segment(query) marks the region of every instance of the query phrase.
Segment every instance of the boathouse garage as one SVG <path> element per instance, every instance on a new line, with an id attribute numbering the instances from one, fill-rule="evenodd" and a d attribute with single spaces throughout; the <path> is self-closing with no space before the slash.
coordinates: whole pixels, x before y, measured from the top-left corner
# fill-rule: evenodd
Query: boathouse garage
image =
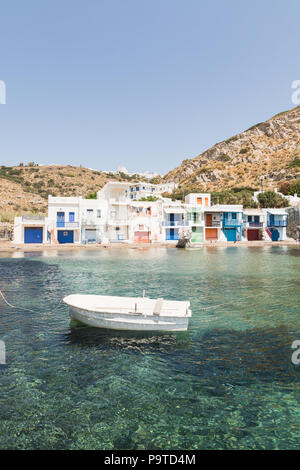
<path id="1" fill-rule="evenodd" d="M 43 243 L 43 227 L 24 227 L 24 243 Z"/>

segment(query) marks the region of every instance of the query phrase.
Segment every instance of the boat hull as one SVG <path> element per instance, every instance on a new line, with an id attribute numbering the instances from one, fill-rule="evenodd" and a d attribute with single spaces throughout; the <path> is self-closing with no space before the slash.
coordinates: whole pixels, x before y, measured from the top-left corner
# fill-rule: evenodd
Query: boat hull
<path id="1" fill-rule="evenodd" d="M 80 307 L 69 306 L 69 312 L 71 318 L 89 326 L 106 329 L 125 331 L 168 331 L 173 332 L 186 331 L 188 328 L 189 316 L 184 317 L 153 315 L 110 313 L 92 311 L 79 308 Z"/>

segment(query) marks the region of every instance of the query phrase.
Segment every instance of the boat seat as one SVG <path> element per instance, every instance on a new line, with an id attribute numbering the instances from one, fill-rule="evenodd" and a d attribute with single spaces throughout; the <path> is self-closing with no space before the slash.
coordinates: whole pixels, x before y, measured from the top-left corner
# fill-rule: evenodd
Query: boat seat
<path id="1" fill-rule="evenodd" d="M 153 315 L 160 315 L 162 310 L 163 302 L 163 298 L 158 298 L 156 301 L 153 312 Z"/>

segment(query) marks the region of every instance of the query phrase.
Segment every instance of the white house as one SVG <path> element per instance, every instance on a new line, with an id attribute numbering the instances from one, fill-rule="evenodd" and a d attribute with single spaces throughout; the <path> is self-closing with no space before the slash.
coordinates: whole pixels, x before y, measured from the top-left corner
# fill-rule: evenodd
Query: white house
<path id="1" fill-rule="evenodd" d="M 184 205 L 180 201 L 174 202 L 169 201 L 169 202 L 162 203 L 161 210 L 162 240 L 168 242 L 173 243 L 179 240 L 180 234 L 181 229 L 185 227 L 186 224 L 185 219 L 185 209 Z"/>
<path id="2" fill-rule="evenodd" d="M 81 243 L 98 243 L 102 242 L 106 235 L 106 229 L 108 210 L 108 205 L 106 200 L 102 199 L 80 199 L 80 216 L 81 238 Z"/>
<path id="3" fill-rule="evenodd" d="M 253 209 L 245 209 L 243 212 L 243 233 L 242 231 L 243 240 L 247 241 L 268 240 L 269 242 L 269 236 L 266 232 L 266 217 L 265 212 L 261 209 L 251 208 Z"/>
<path id="4" fill-rule="evenodd" d="M 54 197 L 50 195 L 48 197 L 48 227 L 51 237 L 51 242 L 56 243 L 78 243 L 81 241 L 80 218 L 80 200 L 83 198 L 77 197 Z"/>
<path id="5" fill-rule="evenodd" d="M 15 217 L 14 222 L 14 233 L 13 242 L 22 244 L 23 243 L 50 243 L 50 233 L 48 229 L 49 222 L 47 217 L 38 215 L 24 215 L 19 217 Z"/>
<path id="6" fill-rule="evenodd" d="M 158 242 L 162 240 L 161 219 L 161 202 L 136 201 L 129 204 L 129 242 L 141 243 Z"/>
<path id="7" fill-rule="evenodd" d="M 100 243 L 104 242 L 145 243 L 167 242 L 175 244 L 182 234 L 189 234 L 191 244 L 221 242 L 263 240 L 274 241 L 286 239 L 286 229 L 288 221 L 287 212 L 283 209 L 243 209 L 242 205 L 211 205 L 211 196 L 207 193 L 193 193 L 186 195 L 184 203 L 160 197 L 157 201 L 143 200 L 135 194 L 162 194 L 168 188 L 161 185 L 152 192 L 153 185 L 150 184 L 143 189 L 131 191 L 132 185 L 126 182 L 109 182 L 98 192 L 96 199 L 85 199 L 81 197 L 48 197 L 48 216 L 25 215 L 15 218 L 14 243 L 50 243 L 54 244 L 73 243 Z"/>
<path id="8" fill-rule="evenodd" d="M 275 209 L 262 209 L 265 215 L 266 221 L 266 231 L 268 235 L 270 240 L 275 241 L 282 241 L 286 239 L 286 230 L 288 223 L 288 212 L 284 209 Z"/>
<path id="9" fill-rule="evenodd" d="M 156 185 L 154 184 L 142 182 L 135 183 L 129 184 L 125 191 L 125 196 L 132 200 L 139 200 L 143 198 L 151 197 L 156 197 L 161 198 L 163 193 L 170 193 L 178 186 L 174 183 L 165 183 Z"/>

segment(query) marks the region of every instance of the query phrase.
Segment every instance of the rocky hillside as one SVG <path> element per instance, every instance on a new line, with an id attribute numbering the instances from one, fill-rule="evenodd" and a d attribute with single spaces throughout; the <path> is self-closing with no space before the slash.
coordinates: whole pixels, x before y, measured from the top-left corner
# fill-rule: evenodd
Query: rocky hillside
<path id="1" fill-rule="evenodd" d="M 47 202 L 48 194 L 55 196 L 86 196 L 102 188 L 106 182 L 113 181 L 124 180 L 125 175 L 106 174 L 102 172 L 80 167 L 70 166 L 58 166 L 54 165 L 44 166 L 39 166 L 32 164 L 24 166 L 20 166 L 10 167 L 0 166 L 0 222 L 8 222 L 12 221 L 15 215 L 27 213 L 37 213 L 42 214 L 47 212 Z"/>
<path id="2" fill-rule="evenodd" d="M 261 187 L 263 181 L 264 188 L 272 189 L 280 186 L 281 182 L 290 181 L 300 177 L 300 106 L 289 111 L 278 114 L 266 122 L 258 124 L 243 132 L 223 142 L 217 144 L 197 157 L 183 161 L 179 167 L 169 172 L 162 180 L 179 182 L 179 193 L 182 187 L 186 190 L 221 191 L 227 189 L 244 187 L 257 188 Z M 86 196 L 100 189 L 109 181 L 136 181 L 142 179 L 137 176 L 130 177 L 123 173 L 115 174 L 102 172 L 81 167 L 49 165 L 41 166 L 31 164 L 11 167 L 0 166 L 0 222 L 12 222 L 14 216 L 26 213 L 46 213 L 48 193 L 54 196 Z M 161 179 L 157 178 L 152 183 L 159 183 Z"/>
<path id="3" fill-rule="evenodd" d="M 271 189 L 279 186 L 280 182 L 299 178 L 300 174 L 300 106 L 277 115 L 265 122 L 257 124 L 249 129 L 214 146 L 193 159 L 184 160 L 181 165 L 168 173 L 164 179 L 168 181 L 176 181 L 182 187 L 193 185 L 207 191 L 219 191 L 236 187 L 245 187 L 260 188 L 263 180 L 263 187 Z"/>

